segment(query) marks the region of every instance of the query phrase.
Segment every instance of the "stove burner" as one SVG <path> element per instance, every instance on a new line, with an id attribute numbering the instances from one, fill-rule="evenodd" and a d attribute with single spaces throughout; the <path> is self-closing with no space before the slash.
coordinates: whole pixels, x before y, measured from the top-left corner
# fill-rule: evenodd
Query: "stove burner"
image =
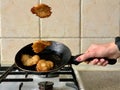
<path id="1" fill-rule="evenodd" d="M 53 90 L 53 87 L 54 83 L 49 81 L 46 81 L 38 83 L 39 87 L 40 90 Z"/>

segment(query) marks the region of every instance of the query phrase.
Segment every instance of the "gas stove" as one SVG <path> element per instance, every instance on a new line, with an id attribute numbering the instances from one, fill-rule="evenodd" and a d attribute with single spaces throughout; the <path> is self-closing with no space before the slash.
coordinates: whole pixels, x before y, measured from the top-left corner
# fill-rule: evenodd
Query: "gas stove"
<path id="1" fill-rule="evenodd" d="M 77 81 L 75 73 L 72 67 L 72 65 L 66 65 L 58 71 L 57 71 L 53 73 L 45 74 L 41 74 L 38 72 L 26 72 L 19 69 L 14 65 L 10 67 L 0 67 L 0 90 L 11 90 L 9 89 L 14 90 L 40 90 L 38 84 L 41 82 L 51 82 L 55 83 L 53 85 L 53 90 L 80 90 L 80 88 L 78 84 L 78 81 Z M 9 71 L 9 68 L 12 68 L 12 71 Z"/>

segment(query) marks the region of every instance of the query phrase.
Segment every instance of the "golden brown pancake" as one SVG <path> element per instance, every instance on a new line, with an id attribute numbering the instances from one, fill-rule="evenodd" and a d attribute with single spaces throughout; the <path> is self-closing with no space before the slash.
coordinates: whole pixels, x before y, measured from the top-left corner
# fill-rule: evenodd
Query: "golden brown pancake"
<path id="1" fill-rule="evenodd" d="M 35 14 L 41 18 L 45 18 L 50 16 L 52 12 L 51 11 L 51 7 L 47 6 L 49 5 L 43 4 L 39 4 L 37 5 L 36 5 L 31 8 L 31 12 L 34 14 Z"/>

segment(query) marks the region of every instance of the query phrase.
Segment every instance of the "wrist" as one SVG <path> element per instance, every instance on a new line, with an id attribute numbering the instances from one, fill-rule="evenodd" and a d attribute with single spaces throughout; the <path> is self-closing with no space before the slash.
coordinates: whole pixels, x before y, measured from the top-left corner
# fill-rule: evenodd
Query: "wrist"
<path id="1" fill-rule="evenodd" d="M 115 43 L 117 46 L 120 52 L 120 37 L 116 37 L 115 39 Z"/>
<path id="2" fill-rule="evenodd" d="M 109 54 L 108 53 L 109 56 L 107 57 L 112 58 L 116 59 L 120 57 L 120 51 L 118 47 L 115 43 L 116 42 L 112 42 L 108 44 L 108 48 Z"/>

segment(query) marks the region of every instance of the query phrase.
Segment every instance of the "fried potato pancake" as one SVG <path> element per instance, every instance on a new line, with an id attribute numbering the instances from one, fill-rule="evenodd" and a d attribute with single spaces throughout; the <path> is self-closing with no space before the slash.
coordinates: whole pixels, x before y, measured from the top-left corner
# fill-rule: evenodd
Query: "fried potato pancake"
<path id="1" fill-rule="evenodd" d="M 39 41 L 35 41 L 32 46 L 33 51 L 36 53 L 38 53 L 44 50 L 46 47 L 51 45 L 51 42 L 49 41 L 37 40 Z"/>
<path id="2" fill-rule="evenodd" d="M 53 68 L 54 64 L 52 61 L 47 60 L 47 61 L 43 59 L 42 59 L 37 63 L 36 68 L 36 69 L 39 73 L 41 71 L 45 72 L 51 70 Z"/>
<path id="3" fill-rule="evenodd" d="M 32 66 L 36 64 L 37 64 L 40 59 L 41 58 L 37 55 L 32 56 L 25 54 L 23 54 L 21 60 L 24 66 Z"/>
<path id="4" fill-rule="evenodd" d="M 31 8 L 31 12 L 34 14 L 37 14 L 35 15 L 41 18 L 45 18 L 50 16 L 52 12 L 51 11 L 51 7 L 47 6 L 49 5 L 43 4 L 40 4 L 36 5 Z"/>

